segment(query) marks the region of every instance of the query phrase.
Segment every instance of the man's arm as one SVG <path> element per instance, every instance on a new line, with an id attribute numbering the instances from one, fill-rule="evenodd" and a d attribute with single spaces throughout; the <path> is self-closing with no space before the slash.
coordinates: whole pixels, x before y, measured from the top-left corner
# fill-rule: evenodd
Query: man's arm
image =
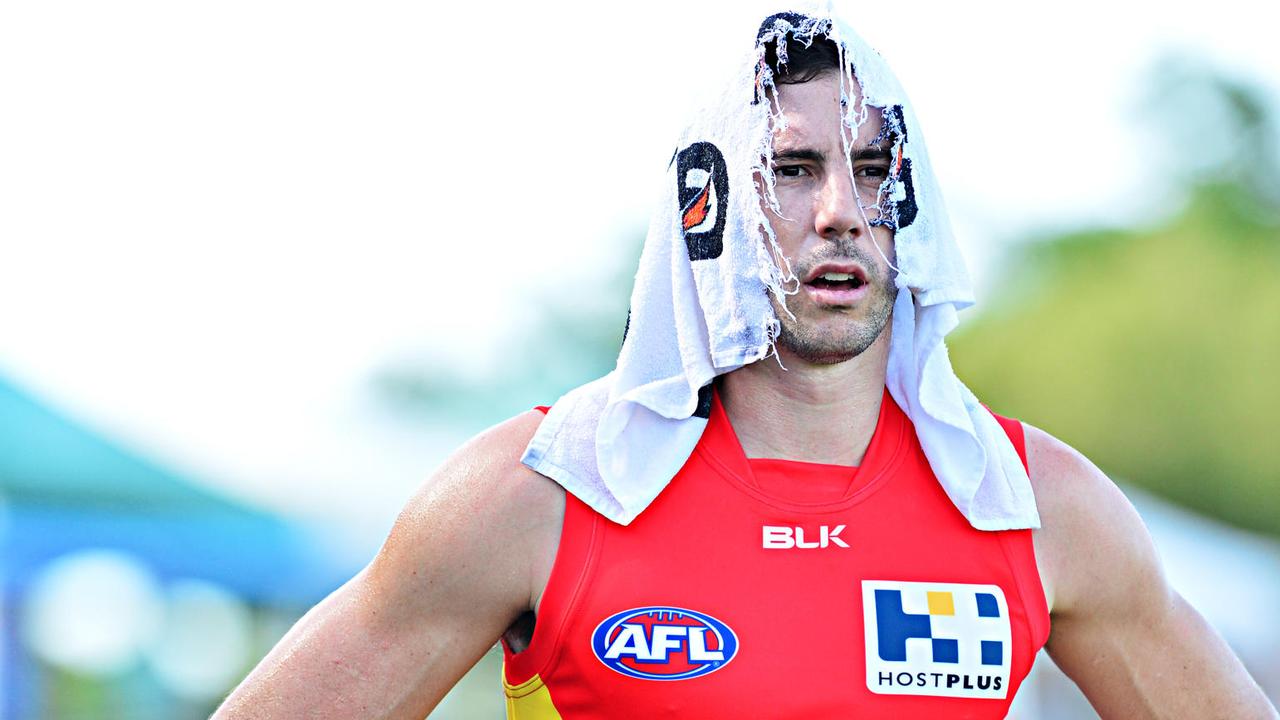
<path id="1" fill-rule="evenodd" d="M 533 410 L 485 432 L 454 454 L 406 506 L 377 557 L 358 575 L 307 613 L 222 705 L 214 718 L 422 718 L 522 613 L 536 607 L 558 544 L 564 509 L 564 495 L 557 485 L 519 464 L 519 457 L 543 416 Z"/>
<path id="2" fill-rule="evenodd" d="M 1276 712 L 1224 641 L 1182 597 L 1168 585 L 1149 534 L 1131 504 L 1103 473 L 1076 451 L 1046 433 L 1026 425 L 1028 461 L 1044 528 L 1036 533 L 1035 546 L 1052 613 L 1052 632 L 1046 648 L 1057 665 L 1078 684 L 1099 714 L 1105 718 L 1276 718 Z"/>

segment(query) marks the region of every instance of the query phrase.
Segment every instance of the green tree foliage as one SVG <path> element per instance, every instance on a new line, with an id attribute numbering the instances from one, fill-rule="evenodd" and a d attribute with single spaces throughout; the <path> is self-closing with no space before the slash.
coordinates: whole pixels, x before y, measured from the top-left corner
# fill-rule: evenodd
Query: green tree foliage
<path id="1" fill-rule="evenodd" d="M 1240 83 L 1202 72 L 1192 73 L 1182 61 L 1169 72 L 1163 102 L 1155 103 L 1166 136 L 1190 158 L 1175 175 L 1188 182 L 1186 206 L 1177 216 L 1152 229 L 1082 231 L 1023 245 L 1001 275 L 1009 279 L 991 308 L 957 333 L 950 343 L 956 372 L 994 409 L 1019 416 L 1074 445 L 1109 473 L 1196 510 L 1251 529 L 1280 534 L 1280 214 L 1273 124 L 1262 95 Z M 1195 137 L 1212 137 L 1212 153 L 1195 153 Z"/>

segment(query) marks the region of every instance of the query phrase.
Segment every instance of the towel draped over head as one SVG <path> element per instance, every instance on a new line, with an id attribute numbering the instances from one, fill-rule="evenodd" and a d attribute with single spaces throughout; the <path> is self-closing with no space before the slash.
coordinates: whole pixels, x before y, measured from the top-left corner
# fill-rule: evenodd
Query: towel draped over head
<path id="1" fill-rule="evenodd" d="M 713 378 L 769 357 L 780 327 L 768 294 L 783 302 L 796 283 L 776 241 L 760 200 L 773 205 L 772 132 L 782 118 L 764 48 L 772 41 L 781 60 L 788 46 L 822 35 L 837 43 L 842 58 L 841 107 L 853 136 L 872 108 L 878 108 L 892 140 L 892 172 L 882 186 L 876 224 L 888 224 L 895 232 L 897 275 L 886 383 L 891 395 L 910 418 L 936 477 L 971 526 L 986 531 L 1040 526 L 1027 473 L 1011 443 L 992 416 L 954 374 L 943 339 L 957 325 L 957 312 L 973 303 L 972 290 L 911 105 L 884 60 L 826 7 L 805 8 L 803 12 L 761 13 L 757 37 L 743 37 L 743 56 L 723 87 L 717 88 L 684 132 L 668 168 L 661 200 L 652 218 L 640 260 L 623 345 L 614 371 L 567 393 L 551 408 L 523 455 L 525 465 L 553 479 L 604 516 L 626 525 L 647 507 L 686 462 L 707 424 Z"/>

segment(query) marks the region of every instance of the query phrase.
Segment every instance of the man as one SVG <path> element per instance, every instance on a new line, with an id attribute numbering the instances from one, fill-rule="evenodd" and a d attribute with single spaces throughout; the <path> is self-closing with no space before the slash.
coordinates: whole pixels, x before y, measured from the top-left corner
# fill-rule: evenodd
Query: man
<path id="1" fill-rule="evenodd" d="M 754 167 L 753 209 L 744 206 L 731 144 L 694 141 L 675 157 L 679 262 L 646 245 L 628 339 L 604 409 L 582 410 L 569 395 L 547 416 L 532 410 L 483 433 L 454 454 L 406 507 L 381 552 L 360 574 L 308 613 L 223 705 L 218 718 L 423 717 L 500 636 L 507 646 L 506 689 L 512 717 L 1002 717 L 1041 643 L 1105 717 L 1268 718 L 1275 712 L 1225 644 L 1166 583 L 1147 533 L 1126 499 L 1089 461 L 1045 432 L 969 408 L 975 419 L 1008 434 L 994 440 L 977 429 L 987 468 L 1015 488 L 1002 495 L 954 484 L 945 432 L 929 430 L 932 384 L 953 379 L 894 361 L 904 333 L 929 327 L 929 281 L 906 249 L 907 227 L 941 223 L 928 205 L 926 157 L 908 146 L 912 120 L 899 105 L 873 105 L 873 62 L 826 21 L 784 14 L 766 19 L 752 105 L 768 120 L 766 164 Z M 775 325 L 777 362 L 749 354 L 676 386 L 673 396 L 698 405 L 657 418 L 631 407 L 614 443 L 592 449 L 586 470 L 607 482 L 576 486 L 554 444 L 586 414 L 589 440 L 603 437 L 631 356 L 663 350 L 642 345 L 667 314 L 644 311 L 644 289 L 661 277 L 697 295 L 706 319 L 716 314 L 702 294 L 721 277 L 705 275 L 723 255 L 755 256 L 759 248 L 786 284 L 767 295 L 773 311 L 747 321 Z M 636 488 L 615 483 L 606 460 L 625 440 L 653 453 L 621 464 Z M 1002 447 L 1027 467 L 1035 502 L 1017 494 L 1018 468 L 991 468 Z M 764 237 L 723 230 L 729 225 L 760 214 L 767 226 Z M 933 348 L 913 349 L 935 369 L 943 330 Z M 922 379 L 891 395 L 885 388 L 918 371 Z M 661 457 L 692 429 L 693 446 Z M 701 339 L 724 330 L 711 318 Z M 679 472 L 653 471 L 674 457 Z"/>

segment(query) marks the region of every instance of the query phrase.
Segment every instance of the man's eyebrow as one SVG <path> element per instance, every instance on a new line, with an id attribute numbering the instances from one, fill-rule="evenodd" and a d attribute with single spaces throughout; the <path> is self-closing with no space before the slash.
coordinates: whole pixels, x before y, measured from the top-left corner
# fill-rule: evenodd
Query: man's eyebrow
<path id="1" fill-rule="evenodd" d="M 821 164 L 825 161 L 825 154 L 818 150 L 806 148 L 797 148 L 795 149 L 786 149 L 774 152 L 773 157 L 774 161 L 783 160 L 798 161 L 808 161 Z"/>
<path id="2" fill-rule="evenodd" d="M 869 145 L 854 150 L 851 154 L 851 158 L 853 162 L 872 160 L 891 160 L 891 155 L 889 150 L 882 146 L 878 145 Z"/>
<path id="3" fill-rule="evenodd" d="M 773 155 L 774 161 L 807 161 L 822 164 L 826 159 L 826 155 L 822 151 L 808 148 L 796 148 L 776 151 Z M 891 154 L 888 149 L 878 145 L 869 145 L 854 150 L 850 155 L 853 162 L 882 160 L 886 161 L 891 160 Z"/>

